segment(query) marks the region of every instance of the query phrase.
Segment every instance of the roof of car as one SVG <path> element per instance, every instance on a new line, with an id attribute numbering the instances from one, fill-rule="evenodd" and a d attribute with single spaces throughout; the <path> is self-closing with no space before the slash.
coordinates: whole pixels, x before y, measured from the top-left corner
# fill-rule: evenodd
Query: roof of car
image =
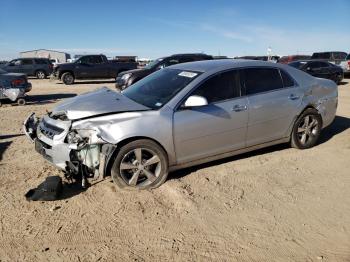
<path id="1" fill-rule="evenodd" d="M 216 60 L 206 60 L 194 62 L 184 63 L 174 65 L 169 67 L 170 68 L 182 70 L 195 71 L 205 73 L 203 72 L 214 71 L 219 71 L 227 69 L 234 68 L 253 66 L 260 66 L 279 67 L 283 67 L 283 65 L 278 64 L 270 62 L 263 61 L 257 60 L 233 59 L 218 59 Z"/>
<path id="2" fill-rule="evenodd" d="M 324 59 L 302 59 L 304 60 L 299 60 L 293 61 L 290 63 L 301 62 L 305 63 L 310 62 L 322 62 L 331 63 Z"/>

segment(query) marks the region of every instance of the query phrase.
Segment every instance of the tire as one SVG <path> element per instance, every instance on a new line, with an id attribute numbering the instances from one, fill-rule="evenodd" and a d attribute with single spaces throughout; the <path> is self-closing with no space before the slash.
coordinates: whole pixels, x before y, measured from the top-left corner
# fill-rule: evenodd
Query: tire
<path id="1" fill-rule="evenodd" d="M 67 72 L 65 73 L 61 76 L 61 80 L 64 84 L 68 85 L 72 85 L 73 84 L 75 79 L 73 75 L 74 74 L 69 73 L 71 72 Z"/>
<path id="2" fill-rule="evenodd" d="M 304 111 L 298 118 L 295 122 L 293 128 L 291 136 L 291 146 L 295 148 L 302 149 L 307 149 L 313 147 L 317 142 L 319 138 L 321 132 L 322 126 L 322 118 L 316 109 L 309 108 Z"/>
<path id="3" fill-rule="evenodd" d="M 39 79 L 45 79 L 47 76 L 45 72 L 46 71 L 41 70 L 37 70 L 39 71 L 36 71 L 36 77 Z"/>
<path id="4" fill-rule="evenodd" d="M 153 141 L 145 139 L 133 141 L 121 147 L 114 160 L 111 171 L 111 175 L 114 183 L 121 188 L 134 190 L 147 189 L 152 189 L 158 187 L 166 181 L 168 173 L 168 163 L 167 156 L 163 148 Z"/>
<path id="5" fill-rule="evenodd" d="M 17 100 L 17 104 L 20 106 L 22 106 L 26 104 L 26 102 L 24 98 L 20 98 Z"/>

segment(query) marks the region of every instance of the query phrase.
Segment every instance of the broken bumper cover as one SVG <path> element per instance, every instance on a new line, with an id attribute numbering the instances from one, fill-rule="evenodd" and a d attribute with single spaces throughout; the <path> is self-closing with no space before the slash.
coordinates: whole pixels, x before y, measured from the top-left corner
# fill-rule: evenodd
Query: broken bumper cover
<path id="1" fill-rule="evenodd" d="M 57 167 L 69 173 L 80 173 L 82 165 L 86 167 L 84 170 L 88 170 L 94 176 L 100 176 L 104 177 L 106 159 L 110 154 L 114 147 L 108 144 L 101 145 L 97 144 L 89 144 L 87 143 L 83 145 L 67 143 L 67 136 L 71 129 L 71 121 L 66 121 L 56 120 L 46 116 L 39 121 L 33 112 L 25 121 L 23 125 L 23 130 L 27 137 L 34 143 L 36 151 L 45 159 Z"/>
<path id="2" fill-rule="evenodd" d="M 64 139 L 69 130 L 70 124 L 60 124 L 60 126 L 56 125 L 55 121 L 47 116 L 40 120 L 36 118 L 33 112 L 24 122 L 23 127 L 23 131 L 30 141 L 34 142 L 35 146 L 35 150 L 40 154 L 47 160 L 53 164 L 61 169 L 66 170 L 67 164 L 70 160 L 70 151 L 71 153 L 70 145 L 64 142 Z"/>

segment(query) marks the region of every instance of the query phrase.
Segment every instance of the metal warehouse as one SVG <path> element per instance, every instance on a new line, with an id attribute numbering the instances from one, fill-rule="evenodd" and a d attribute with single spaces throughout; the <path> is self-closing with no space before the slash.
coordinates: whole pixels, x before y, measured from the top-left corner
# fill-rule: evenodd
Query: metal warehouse
<path id="1" fill-rule="evenodd" d="M 59 63 L 63 63 L 68 61 L 66 60 L 71 58 L 70 54 L 63 52 L 52 50 L 42 49 L 38 49 L 36 50 L 35 50 L 20 52 L 20 57 L 25 58 L 37 57 L 42 58 L 57 59 Z"/>

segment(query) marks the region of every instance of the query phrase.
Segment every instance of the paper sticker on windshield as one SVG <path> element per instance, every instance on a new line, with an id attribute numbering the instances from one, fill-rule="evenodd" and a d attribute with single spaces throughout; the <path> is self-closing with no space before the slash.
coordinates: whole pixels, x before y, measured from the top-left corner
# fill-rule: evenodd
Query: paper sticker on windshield
<path id="1" fill-rule="evenodd" d="M 177 75 L 181 76 L 191 78 L 195 77 L 197 74 L 197 73 L 185 71 L 182 72 Z"/>
<path id="2" fill-rule="evenodd" d="M 154 105 L 158 107 L 162 106 L 162 103 L 157 102 L 157 103 Z"/>

